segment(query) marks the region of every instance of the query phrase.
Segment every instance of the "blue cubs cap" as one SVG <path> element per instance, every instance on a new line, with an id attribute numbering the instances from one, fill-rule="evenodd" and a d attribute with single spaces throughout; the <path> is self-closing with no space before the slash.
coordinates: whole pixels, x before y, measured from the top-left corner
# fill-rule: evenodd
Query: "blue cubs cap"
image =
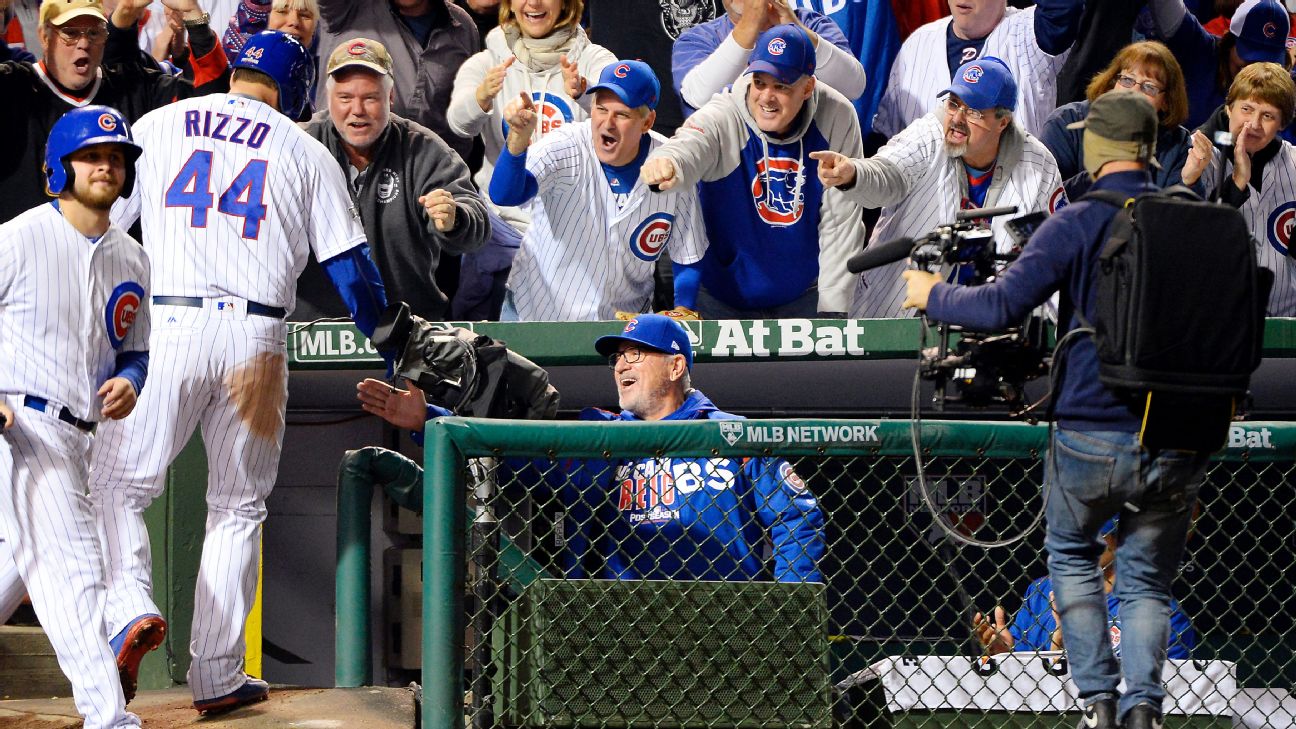
<path id="1" fill-rule="evenodd" d="M 605 67 L 600 74 L 599 83 L 589 88 L 586 93 L 592 95 L 598 90 L 605 89 L 615 94 L 623 103 L 632 108 L 647 106 L 650 110 L 656 107 L 660 94 L 660 84 L 653 70 L 646 63 L 637 60 L 615 61 Z"/>
<path id="2" fill-rule="evenodd" d="M 1273 62 L 1283 64 L 1286 59 L 1286 46 L 1290 25 L 1290 17 L 1283 4 L 1274 0 L 1247 0 L 1235 10 L 1230 23 L 1230 32 L 1235 36 L 1237 54 L 1246 62 Z"/>
<path id="3" fill-rule="evenodd" d="M 803 76 L 813 76 L 816 66 L 816 57 L 813 43 L 805 30 L 793 23 L 771 27 L 759 36 L 749 57 L 748 65 L 744 73 L 765 72 L 775 77 L 783 84 L 793 84 Z"/>
<path id="4" fill-rule="evenodd" d="M 688 333 L 682 324 L 666 316 L 658 314 L 641 314 L 628 322 L 620 335 L 608 335 L 597 338 L 595 348 L 598 353 L 605 356 L 612 355 L 623 342 L 638 344 L 663 353 L 685 355 L 687 369 L 691 370 L 693 355 Z"/>
<path id="5" fill-rule="evenodd" d="M 1011 111 L 1015 109 L 1017 98 L 1017 85 L 1010 70 L 1002 60 L 988 56 L 965 63 L 956 70 L 950 86 L 938 94 L 938 98 L 948 94 L 955 95 L 970 108 L 979 110 L 1002 107 Z"/>

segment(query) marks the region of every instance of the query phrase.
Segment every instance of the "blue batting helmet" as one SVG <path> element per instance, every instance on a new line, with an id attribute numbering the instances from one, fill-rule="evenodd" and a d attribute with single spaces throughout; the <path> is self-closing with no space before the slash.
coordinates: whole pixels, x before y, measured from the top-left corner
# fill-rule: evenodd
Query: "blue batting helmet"
<path id="1" fill-rule="evenodd" d="M 68 157 L 80 149 L 99 144 L 120 144 L 126 157 L 126 174 L 120 195 L 125 197 L 130 195 L 135 175 L 135 162 L 143 150 L 134 141 L 128 122 L 120 112 L 108 106 L 90 105 L 69 110 L 52 127 L 45 150 L 44 170 L 48 195 L 57 197 L 73 183 L 73 173 Z"/>
<path id="2" fill-rule="evenodd" d="M 279 31 L 266 30 L 250 37 L 236 61 L 232 65 L 233 69 L 245 68 L 255 70 L 268 75 L 277 85 L 279 96 L 279 110 L 290 118 L 297 119 L 306 105 L 310 89 L 315 80 L 316 64 L 309 53 L 295 37 Z"/>

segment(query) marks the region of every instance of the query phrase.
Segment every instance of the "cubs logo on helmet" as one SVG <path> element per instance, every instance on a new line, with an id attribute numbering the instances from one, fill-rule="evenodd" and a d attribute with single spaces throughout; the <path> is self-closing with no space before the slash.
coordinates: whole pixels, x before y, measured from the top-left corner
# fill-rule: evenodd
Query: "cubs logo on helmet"
<path id="1" fill-rule="evenodd" d="M 106 333 L 113 348 L 119 349 L 134 323 L 136 315 L 142 305 L 144 290 L 140 284 L 132 281 L 127 281 L 117 286 L 109 296 L 105 310 Z"/>
<path id="2" fill-rule="evenodd" d="M 782 55 L 786 49 L 786 40 L 782 38 L 773 38 L 768 44 L 767 49 L 770 54 L 776 56 Z"/>
<path id="3" fill-rule="evenodd" d="M 1054 213 L 1066 206 L 1069 202 L 1062 187 L 1058 187 L 1050 196 L 1048 204 L 1048 209 L 1050 213 Z"/>
<path id="4" fill-rule="evenodd" d="M 965 82 L 972 84 L 977 84 L 985 73 L 980 65 L 972 65 L 965 69 L 962 78 Z"/>
<path id="5" fill-rule="evenodd" d="M 631 235 L 630 244 L 630 249 L 633 254 L 640 259 L 649 262 L 656 261 L 670 239 L 674 216 L 664 212 L 651 215 L 640 224 Z"/>
<path id="6" fill-rule="evenodd" d="M 1270 245 L 1284 256 L 1288 256 L 1294 223 L 1296 223 L 1296 201 L 1290 201 L 1276 208 L 1269 217 L 1267 224 L 1267 239 Z"/>
<path id="7" fill-rule="evenodd" d="M 762 220 L 772 225 L 786 226 L 794 224 L 801 219 L 805 203 L 801 198 L 801 161 L 785 157 L 770 157 L 757 162 L 756 171 L 751 188 L 757 213 Z"/>
<path id="8" fill-rule="evenodd" d="M 118 127 L 118 123 L 117 118 L 114 114 L 105 112 L 99 115 L 97 122 L 99 127 L 106 132 L 114 132 Z"/>

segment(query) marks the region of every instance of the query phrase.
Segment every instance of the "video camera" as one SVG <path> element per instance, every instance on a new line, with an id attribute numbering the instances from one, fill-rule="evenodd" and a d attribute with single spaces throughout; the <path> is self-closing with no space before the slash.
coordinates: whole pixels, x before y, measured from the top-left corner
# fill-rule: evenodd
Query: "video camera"
<path id="1" fill-rule="evenodd" d="M 377 350 L 394 360 L 394 374 L 412 380 L 433 401 L 450 409 L 457 415 L 476 417 L 551 419 L 556 413 L 560 396 L 549 382 L 547 372 L 531 361 L 508 349 L 502 342 L 439 322 L 429 322 L 412 314 L 404 302 L 395 302 L 386 309 L 377 324 L 372 341 Z"/>
<path id="2" fill-rule="evenodd" d="M 938 344 L 922 351 L 919 374 L 934 383 L 936 410 L 942 410 L 946 402 L 958 402 L 978 408 L 1001 403 L 1018 415 L 1026 410 L 1024 383 L 1048 373 L 1050 355 L 1044 318 L 1032 314 L 1020 325 L 1001 332 L 976 332 L 945 323 L 937 323 Z M 848 270 L 855 274 L 907 258 L 919 269 L 937 273 L 952 283 L 973 286 L 991 282 L 1005 266 L 1015 261 L 1046 214 L 1037 211 L 1006 222 L 1013 245 L 1000 253 L 989 225 L 990 218 L 1017 213 L 1015 206 L 961 210 L 953 223 L 938 225 L 932 232 L 920 238 L 899 238 L 865 250 L 848 261 Z M 952 334 L 959 336 L 951 346 Z M 952 381 L 955 393 L 948 392 Z"/>

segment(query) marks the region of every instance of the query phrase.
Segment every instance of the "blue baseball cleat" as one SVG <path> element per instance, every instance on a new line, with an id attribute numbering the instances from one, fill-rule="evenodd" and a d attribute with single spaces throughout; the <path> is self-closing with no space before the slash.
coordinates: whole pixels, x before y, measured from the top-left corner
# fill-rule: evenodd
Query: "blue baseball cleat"
<path id="1" fill-rule="evenodd" d="M 244 684 L 237 689 L 223 696 L 210 699 L 195 700 L 193 706 L 202 715 L 228 712 L 244 706 L 266 700 L 269 694 L 269 684 L 261 680 L 247 676 Z"/>

